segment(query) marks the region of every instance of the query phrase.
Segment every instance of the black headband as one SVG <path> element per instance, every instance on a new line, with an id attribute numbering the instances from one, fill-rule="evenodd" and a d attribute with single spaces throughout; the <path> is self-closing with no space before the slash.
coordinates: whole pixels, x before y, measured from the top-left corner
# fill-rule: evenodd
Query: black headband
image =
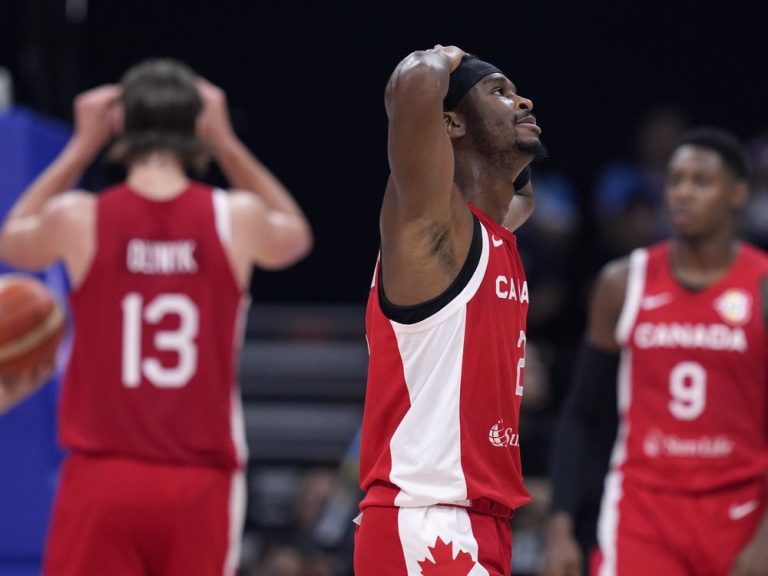
<path id="1" fill-rule="evenodd" d="M 502 73 L 496 66 L 472 56 L 465 56 L 459 65 L 450 76 L 449 87 L 447 94 L 443 102 L 443 109 L 447 111 L 453 110 L 459 103 L 469 90 L 483 78 L 494 73 Z"/>

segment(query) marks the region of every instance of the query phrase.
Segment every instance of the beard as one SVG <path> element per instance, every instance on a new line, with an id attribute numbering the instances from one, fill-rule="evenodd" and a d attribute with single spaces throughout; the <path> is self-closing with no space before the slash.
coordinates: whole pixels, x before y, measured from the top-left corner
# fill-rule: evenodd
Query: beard
<path id="1" fill-rule="evenodd" d="M 525 156 L 526 162 L 543 159 L 548 156 L 547 149 L 536 136 L 530 136 L 526 138 L 519 138 L 515 123 L 509 124 L 500 120 L 493 124 L 488 124 L 474 107 L 468 106 L 462 110 L 467 120 L 467 134 L 478 151 L 495 165 L 502 168 L 511 169 L 519 165 L 521 156 Z"/>
<path id="2" fill-rule="evenodd" d="M 512 145 L 516 150 L 525 154 L 532 156 L 532 160 L 540 160 L 548 157 L 548 151 L 542 142 L 537 138 L 531 138 L 527 139 L 516 139 Z"/>

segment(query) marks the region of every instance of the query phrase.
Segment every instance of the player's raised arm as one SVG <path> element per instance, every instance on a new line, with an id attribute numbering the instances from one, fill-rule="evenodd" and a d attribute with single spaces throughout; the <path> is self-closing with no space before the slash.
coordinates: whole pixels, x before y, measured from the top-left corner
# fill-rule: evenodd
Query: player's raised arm
<path id="1" fill-rule="evenodd" d="M 282 183 L 247 148 L 239 139 L 232 128 L 227 108 L 226 96 L 223 91 L 206 80 L 198 77 L 197 86 L 203 102 L 203 109 L 197 121 L 197 133 L 208 146 L 232 187 L 236 189 L 230 196 L 230 210 L 233 226 L 233 249 L 249 264 L 255 264 L 268 268 L 281 268 L 292 264 L 306 255 L 313 247 L 313 237 L 310 225 L 298 204 Z"/>
<path id="2" fill-rule="evenodd" d="M 431 50 L 414 52 L 401 61 L 391 76 L 385 91 L 385 103 L 389 121 L 388 155 L 394 189 L 394 210 L 397 220 L 408 220 L 423 218 L 448 220 L 454 172 L 454 157 L 449 132 L 462 129 L 453 123 L 452 116 L 443 112 L 443 101 L 448 91 L 451 72 L 458 67 L 465 53 L 455 46 L 437 47 Z"/>
<path id="3" fill-rule="evenodd" d="M 85 92 L 76 98 L 74 106 L 75 128 L 73 136 L 58 156 L 28 187 L 13 206 L 0 230 L 0 260 L 21 269 L 38 269 L 49 265 L 62 256 L 62 248 L 71 248 L 66 237 L 69 219 L 81 217 L 88 200 L 83 193 L 72 193 L 57 199 L 55 196 L 72 189 L 88 166 L 114 134 L 119 124 L 119 102 L 120 90 L 116 85 L 105 85 Z"/>

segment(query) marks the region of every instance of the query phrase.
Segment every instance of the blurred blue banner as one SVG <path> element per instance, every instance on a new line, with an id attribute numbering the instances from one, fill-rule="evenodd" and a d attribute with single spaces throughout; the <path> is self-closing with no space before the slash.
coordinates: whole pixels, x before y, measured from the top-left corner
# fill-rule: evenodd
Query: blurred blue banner
<path id="1" fill-rule="evenodd" d="M 56 444 L 56 409 L 59 381 L 55 376 L 42 390 L 0 418 L 0 576 L 28 576 L 39 575 L 50 511 L 55 491 L 62 453 Z M 71 132 L 68 126 L 39 116 L 25 108 L 13 108 L 0 114 L 0 219 L 4 217 L 22 191 L 51 161 L 65 144 Z M 44 280 L 58 295 L 62 303 L 66 303 L 67 281 L 63 268 L 57 265 L 36 276 Z M 0 274 L 15 271 L 0 263 Z"/>

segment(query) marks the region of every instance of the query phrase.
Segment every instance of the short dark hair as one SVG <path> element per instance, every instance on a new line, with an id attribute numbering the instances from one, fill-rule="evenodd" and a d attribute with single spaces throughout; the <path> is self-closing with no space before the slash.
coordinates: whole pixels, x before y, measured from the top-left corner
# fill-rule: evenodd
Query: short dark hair
<path id="1" fill-rule="evenodd" d="M 746 180 L 748 175 L 748 166 L 745 148 L 737 137 L 727 130 L 716 127 L 705 126 L 688 130 L 679 138 L 674 148 L 676 150 L 682 146 L 687 145 L 695 146 L 709 149 L 719 154 L 726 166 L 735 177 L 740 180 Z"/>
<path id="2" fill-rule="evenodd" d="M 195 74 L 189 67 L 178 61 L 170 59 L 151 59 L 133 66 L 125 73 L 120 82 L 122 90 L 121 98 L 124 110 L 124 130 L 110 149 L 108 156 L 110 160 L 126 164 L 154 151 L 168 151 L 177 155 L 186 169 L 201 172 L 205 169 L 210 156 L 204 144 L 196 135 L 196 119 L 202 109 L 202 101 L 195 84 Z"/>

